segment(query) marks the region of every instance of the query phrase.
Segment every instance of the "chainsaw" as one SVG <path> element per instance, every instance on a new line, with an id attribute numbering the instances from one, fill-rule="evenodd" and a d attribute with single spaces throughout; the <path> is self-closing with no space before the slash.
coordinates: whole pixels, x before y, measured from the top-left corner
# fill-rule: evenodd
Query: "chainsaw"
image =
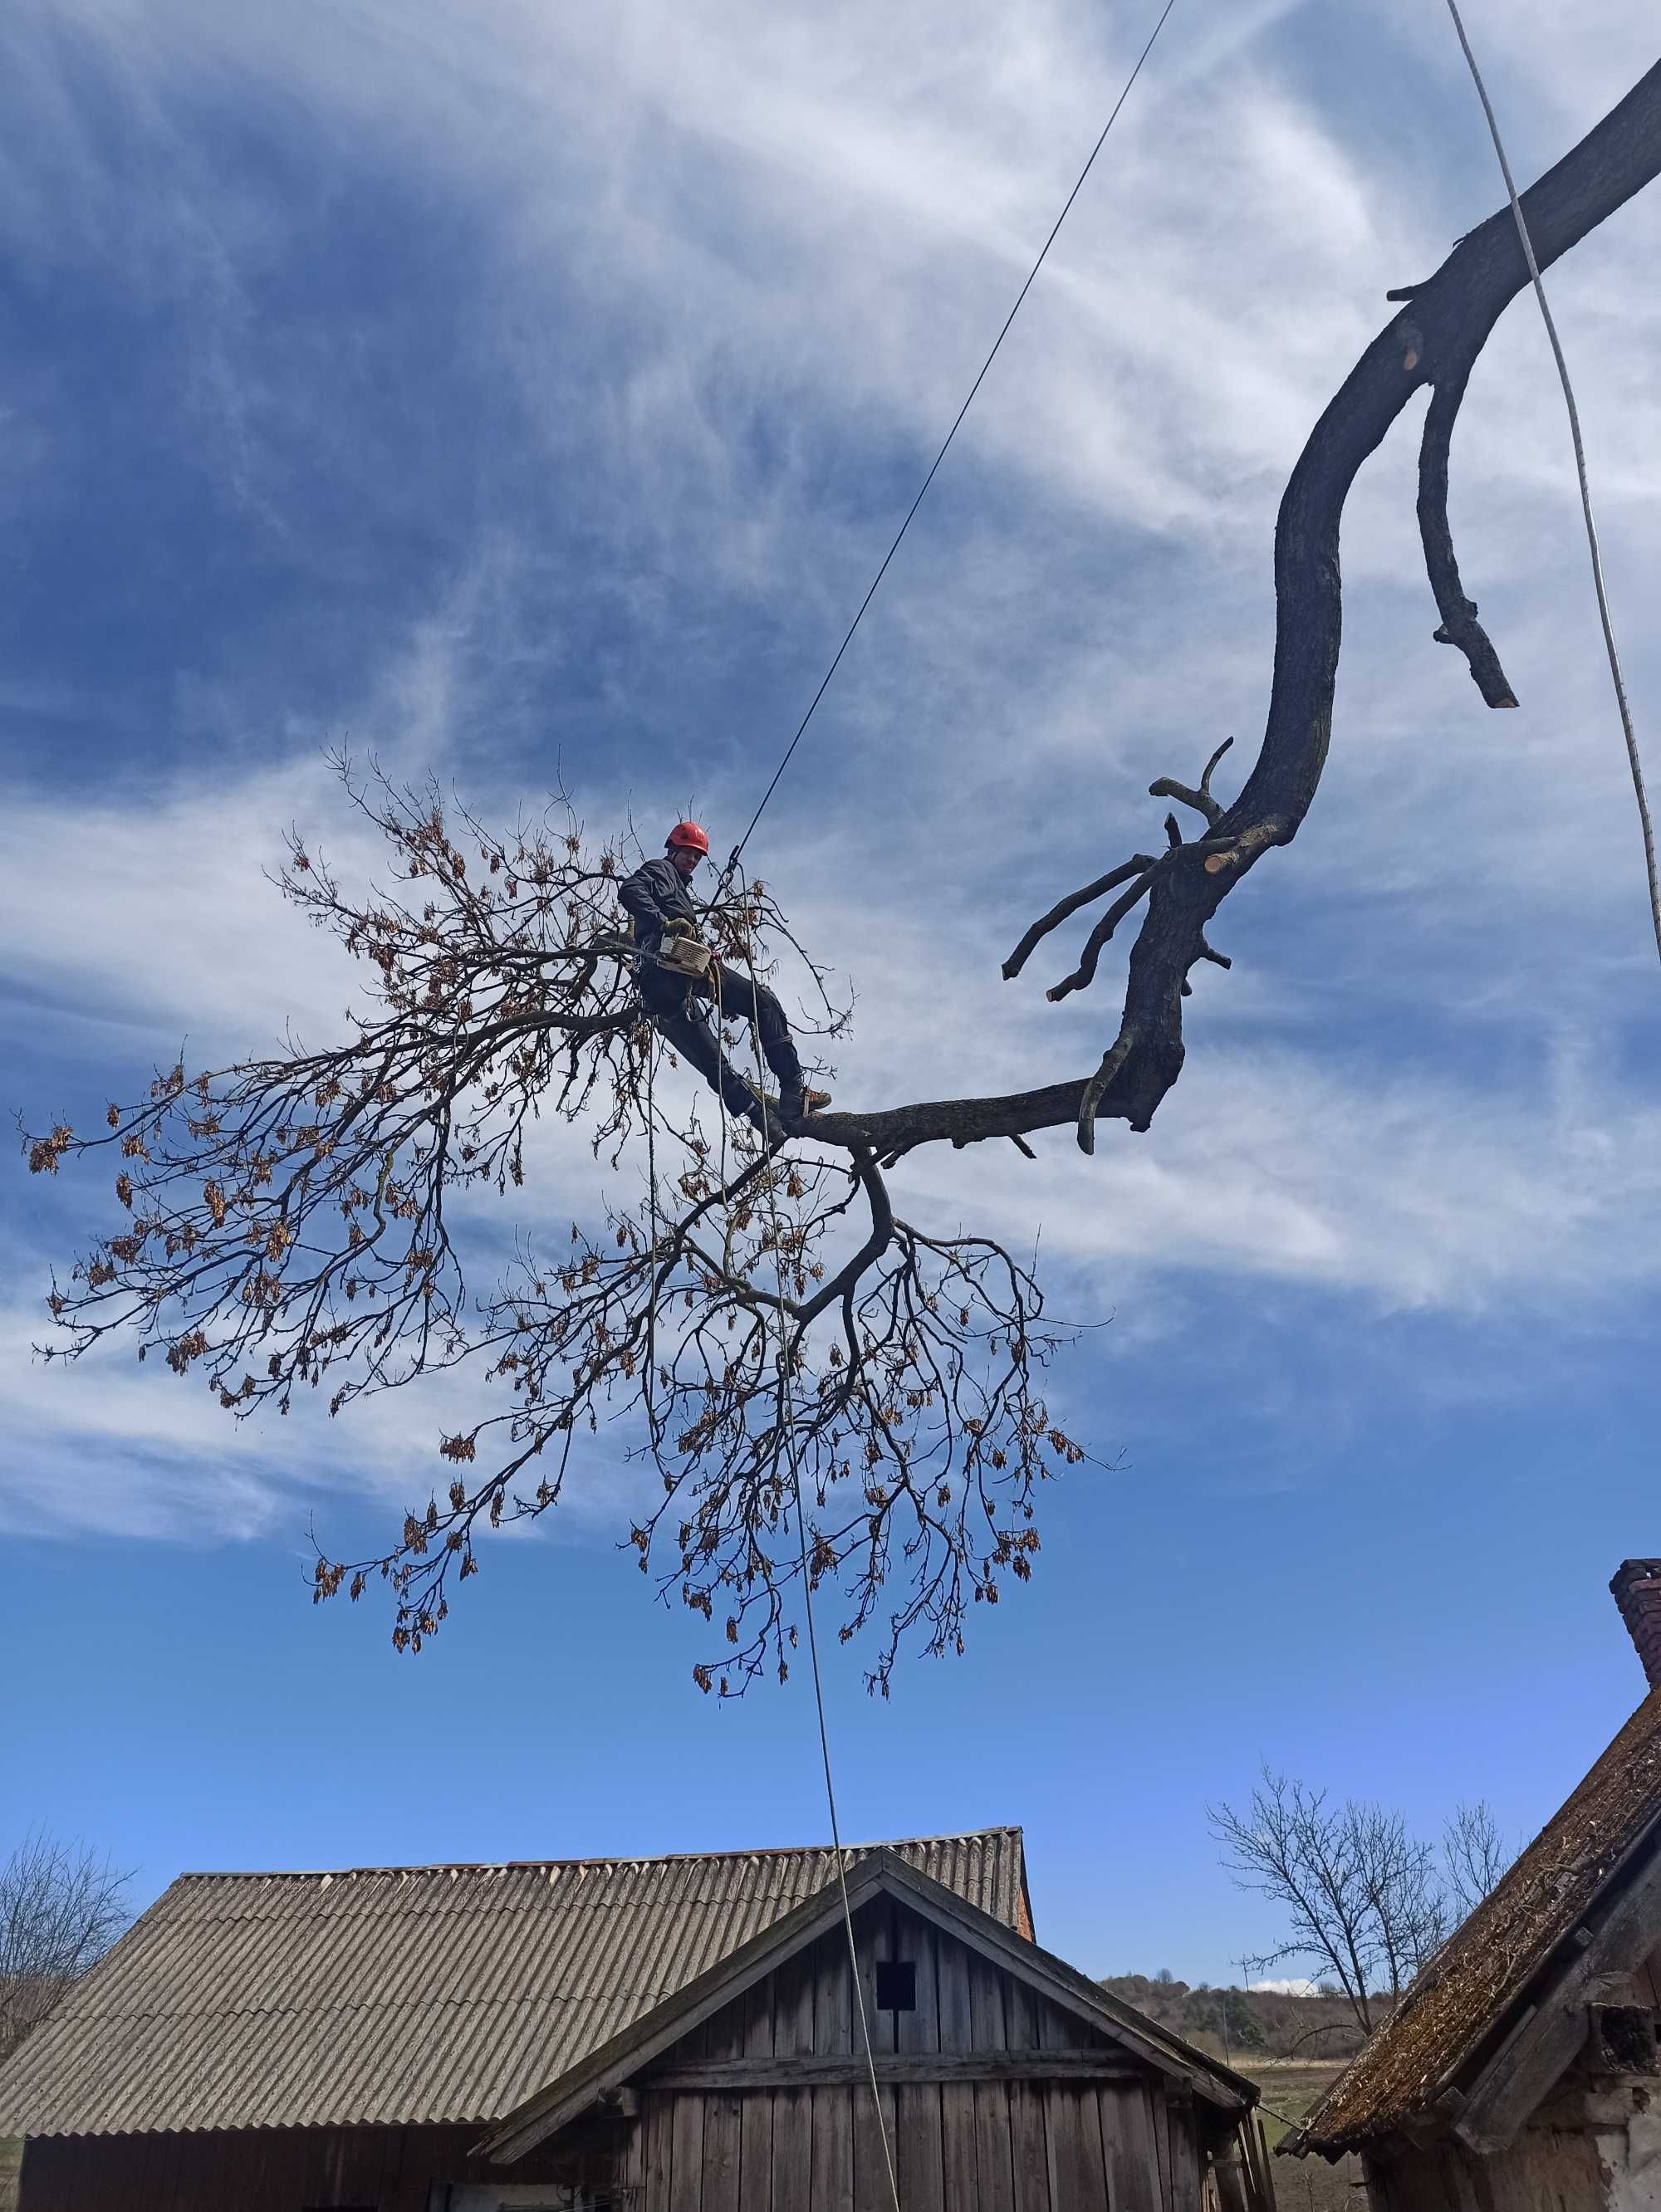
<path id="1" fill-rule="evenodd" d="M 701 980 L 707 978 L 715 956 L 710 947 L 687 934 L 666 934 L 659 944 L 658 958 L 663 966 L 690 979 Z"/>

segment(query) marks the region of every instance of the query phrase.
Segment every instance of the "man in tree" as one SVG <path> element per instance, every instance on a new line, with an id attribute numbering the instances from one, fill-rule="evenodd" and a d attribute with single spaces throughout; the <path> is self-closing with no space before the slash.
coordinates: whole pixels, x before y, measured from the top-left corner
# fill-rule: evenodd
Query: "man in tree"
<path id="1" fill-rule="evenodd" d="M 636 972 L 644 1006 L 658 1030 L 721 1094 L 729 1113 L 746 1118 L 767 1139 L 781 1133 L 770 1119 L 769 1103 L 728 1063 L 706 1006 L 712 1000 L 722 1014 L 754 1025 L 765 1060 L 779 1084 L 776 1120 L 788 1126 L 830 1103 L 829 1093 L 807 1088 L 788 1021 L 776 995 L 751 978 L 722 968 L 712 954 L 704 974 L 691 975 L 664 953 L 666 939 L 698 939 L 698 916 L 688 886 L 710 847 L 702 825 L 682 820 L 669 833 L 663 858 L 648 860 L 620 885 L 619 900 L 633 921 L 640 954 Z"/>

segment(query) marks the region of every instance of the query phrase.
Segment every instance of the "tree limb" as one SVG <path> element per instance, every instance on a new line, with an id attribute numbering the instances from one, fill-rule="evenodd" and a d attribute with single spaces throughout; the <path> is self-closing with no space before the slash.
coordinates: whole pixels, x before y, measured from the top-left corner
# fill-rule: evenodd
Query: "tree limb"
<path id="1" fill-rule="evenodd" d="M 1465 655 L 1474 680 L 1490 708 L 1515 708 L 1518 702 L 1493 646 L 1477 617 L 1477 606 L 1463 594 L 1447 512 L 1449 451 L 1453 425 L 1463 397 L 1469 369 L 1462 370 L 1454 370 L 1433 389 L 1422 433 L 1417 510 L 1427 571 L 1443 623 L 1434 634 L 1437 641 L 1454 645 Z"/>
<path id="2" fill-rule="evenodd" d="M 652 1079 L 662 1048 L 644 1013 L 617 915 L 621 845 L 591 853 L 568 801 L 503 838 L 427 793 L 398 793 L 377 775 L 347 789 L 390 842 L 396 886 L 354 899 L 292 834 L 283 895 L 366 966 L 371 1004 L 338 1042 L 188 1077 L 181 1060 L 90 1136 L 61 1125 L 25 1141 L 33 1170 L 113 1147 L 118 1221 L 47 1300 L 62 1335 L 46 1355 L 74 1358 L 120 1332 L 207 1384 L 235 1419 L 321 1388 L 327 1409 L 481 1354 L 504 1389 L 495 1411 L 438 1443 L 453 1470 L 487 1451 L 493 1471 L 406 1515 L 401 1539 L 375 1560 L 317 1559 L 314 1595 L 390 1583 L 399 1648 L 419 1648 L 447 1613 L 447 1579 L 476 1573 L 475 1526 L 539 1515 L 557 1500 L 576 1431 L 635 1415 L 664 1497 L 630 1539 L 709 1623 L 722 1606 L 727 1651 L 694 1671 L 706 1689 L 789 1665 L 788 1585 L 842 1573 L 849 1637 L 867 1625 L 892 1566 L 903 1578 L 872 1678 L 878 1686 L 913 1631 L 930 1652 L 962 1649 L 966 1604 L 997 1602 L 1000 1574 L 1031 1575 L 1036 1486 L 1086 1455 L 1047 1414 L 1037 1379 L 1059 1339 L 1032 1272 L 986 1237 L 932 1238 L 893 1212 L 883 1170 L 922 1143 L 971 1144 L 1069 1125 L 1087 1152 L 1101 1114 L 1144 1131 L 1183 1069 L 1182 1000 L 1196 963 L 1228 965 L 1205 935 L 1215 909 L 1266 853 L 1295 837 L 1317 792 L 1328 747 L 1341 631 L 1340 519 L 1354 475 L 1421 385 L 1435 387 L 1421 466 L 1420 524 L 1444 628 L 1494 704 L 1511 693 L 1460 584 L 1446 517 L 1448 442 L 1473 362 L 1528 273 L 1508 207 L 1469 234 L 1374 340 L 1320 417 L 1286 487 L 1275 531 L 1276 641 L 1267 724 L 1258 757 L 1231 805 L 1210 793 L 1220 746 L 1195 787 L 1161 777 L 1150 788 L 1199 812 L 1206 834 L 1134 857 L 1050 909 L 1003 964 L 1008 976 L 1068 915 L 1123 884 L 1054 1000 L 1088 987 L 1116 925 L 1144 899 L 1115 1038 L 1093 1074 L 1020 1092 L 813 1116 L 785 1149 L 728 1121 L 706 1138 L 694 1103 L 666 1117 Z M 514 1269 L 491 1296 L 470 1289 L 451 1228 L 459 1195 L 514 1190 L 526 1179 L 526 1133 L 545 1115 L 586 1124 L 597 1158 L 645 1136 L 645 1192 L 554 1259 L 520 1237 Z M 1523 200 L 1541 266 L 1552 263 L 1661 169 L 1660 66 Z M 821 1000 L 818 1034 L 837 1036 L 848 1018 L 761 884 L 715 899 L 703 927 L 717 957 L 757 974 L 769 940 L 800 951 Z M 786 1497 L 811 1492 L 805 1569 Z M 1390 1874 L 1398 1839 L 1379 1830 L 1376 1863 Z M 837 1325 L 828 1347 L 808 1340 L 824 1314 Z"/>
<path id="3" fill-rule="evenodd" d="M 1148 886 L 1148 910 L 1131 951 L 1121 1022 L 1137 1039 L 1101 1109 L 1144 1130 L 1183 1065 L 1180 1000 L 1189 969 L 1206 954 L 1204 925 L 1265 852 L 1294 839 L 1315 797 L 1328 752 L 1342 628 L 1339 521 L 1354 476 L 1420 387 L 1436 387 L 1421 464 L 1420 514 L 1428 573 L 1448 641 L 1459 646 L 1491 705 L 1510 704 L 1512 690 L 1460 586 L 1445 520 L 1446 443 L 1472 367 L 1502 312 L 1530 281 L 1509 204 L 1462 238 L 1431 279 L 1391 295 L 1409 301 L 1373 339 L 1319 418 L 1290 477 L 1280 507 L 1275 540 L 1276 635 L 1271 693 L 1262 746 L 1239 794 L 1214 823 L 1213 836 L 1166 853 Z M 1522 211 L 1543 271 L 1661 173 L 1661 64 L 1657 65 L 1561 160 L 1522 196 Z M 958 1143 L 1026 1133 L 1076 1120 L 1085 1086 L 1079 1082 L 999 1097 L 966 1098 L 815 1121 L 814 1135 L 833 1144 L 857 1138 L 903 1147 L 943 1138 Z M 1129 872 L 1120 869 L 1053 910 L 1024 938 L 1003 971 L 1011 974 L 1049 928 Z"/>
<path id="4" fill-rule="evenodd" d="M 1081 889 L 1067 896 L 1028 929 L 1002 965 L 1001 973 L 1006 980 L 1013 980 L 1020 972 L 1033 949 L 1048 934 L 1084 905 L 1091 903 L 1110 889 L 1153 866 L 1154 856 L 1139 854 Z"/>

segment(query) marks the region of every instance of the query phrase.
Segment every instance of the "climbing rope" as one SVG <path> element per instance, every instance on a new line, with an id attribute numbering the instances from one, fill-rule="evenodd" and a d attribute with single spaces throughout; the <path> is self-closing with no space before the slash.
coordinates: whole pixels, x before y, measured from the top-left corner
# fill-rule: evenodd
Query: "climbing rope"
<path id="1" fill-rule="evenodd" d="M 774 1455 L 775 1473 L 788 1453 L 820 1753 L 854 1993 L 858 2005 L 861 2039 L 894 2212 L 902 2212 L 894 2156 L 881 2098 L 854 1929 L 837 1809 L 812 1595 L 811 1564 L 802 1502 L 800 1466 L 786 1418 L 789 1354 L 782 1241 L 775 1176 L 770 1171 L 762 1177 L 762 1190 L 768 1209 L 776 1279 L 777 1374 Z M 655 1151 L 654 1069 L 656 1041 L 654 1034 L 648 1044 L 646 1091 L 650 1226 L 648 1329 L 646 1395 L 649 1418 L 655 1345 L 658 1223 Z M 765 1057 L 761 1038 L 755 967 L 747 933 L 739 939 L 751 985 L 751 1030 L 757 1071 L 756 1094 L 765 1115 Z M 715 962 L 710 979 L 715 1013 L 715 1041 L 722 1068 L 726 1063 L 720 963 Z M 721 1130 L 719 1170 L 721 1188 L 727 1187 L 728 1109 L 724 1082 L 717 1085 Z M 731 1269 L 731 1218 L 725 1224 L 724 1263 Z"/>
<path id="2" fill-rule="evenodd" d="M 1074 184 L 1052 227 L 864 597 L 782 756 L 744 834 L 732 851 L 717 887 L 716 896 L 726 888 L 759 820 L 805 733 L 977 392 L 1132 89 L 1176 2 L 1165 0 L 1164 7 Z"/>
<path id="3" fill-rule="evenodd" d="M 643 1378 L 643 1400 L 649 1425 L 655 1437 L 655 1416 L 653 1400 L 654 1369 L 657 1355 L 657 1302 L 659 1247 L 658 1187 L 655 1164 L 654 1068 L 658 1041 L 655 1027 L 647 1023 L 646 1068 L 646 1104 L 649 1218 L 648 1297 L 647 1357 Z"/>
<path id="4" fill-rule="evenodd" d="M 858 2006 L 861 2035 L 894 2212 L 902 2212 L 896 2165 L 875 2066 L 868 2012 L 860 1970 L 839 1823 L 812 1599 L 812 1567 L 802 1498 L 800 1458 L 789 1433 L 787 1407 L 789 1352 L 782 1244 L 775 1181 L 770 1174 L 763 1182 L 776 1263 L 778 1382 L 774 1469 L 788 1458 L 820 1753 L 854 1990 Z M 719 901 L 739 872 L 744 851 L 798 747 L 1068 216 L 1176 3 L 1165 0 L 1160 14 L 897 532 L 718 881 L 711 904 Z M 754 963 L 746 936 L 741 942 L 751 991 L 750 1026 L 757 1067 L 757 1096 L 764 1101 L 766 1066 L 761 1036 Z M 724 1183 L 727 1109 L 724 1086 L 719 1085 Z M 719 1048 L 722 1014 L 719 967 L 713 983 Z"/>
<path id="5" fill-rule="evenodd" d="M 1620 715 L 1643 840 L 1651 914 L 1658 951 L 1661 955 L 1661 884 L 1643 770 L 1608 601 L 1579 413 L 1572 382 L 1492 102 L 1456 1 L 1447 0 L 1449 11 L 1482 108 L 1510 201 L 1513 218 L 1555 363 L 1568 416 L 1591 563 L 1603 640 Z"/>
<path id="6" fill-rule="evenodd" d="M 768 1208 L 776 1279 L 777 1383 L 774 1467 L 788 1455 L 802 1592 L 820 1753 L 853 1988 L 858 2008 L 861 2040 L 894 2212 L 902 2212 L 895 2161 L 874 2063 L 874 2053 L 852 1919 L 844 1852 L 842 1845 L 812 1600 L 811 1565 L 802 1499 L 800 1458 L 786 1417 L 789 1353 L 782 1245 L 776 1178 L 770 1171 L 763 1177 L 762 1188 Z M 751 987 L 750 1028 L 757 1068 L 756 1093 L 766 1118 L 765 1091 L 766 1062 L 761 1038 L 757 978 L 747 928 L 739 939 Z M 720 969 L 718 963 L 714 983 L 719 1047 L 721 1014 Z M 720 1093 L 724 1136 L 727 1108 L 724 1091 Z M 728 870 L 737 870 L 739 855 L 735 853 Z"/>

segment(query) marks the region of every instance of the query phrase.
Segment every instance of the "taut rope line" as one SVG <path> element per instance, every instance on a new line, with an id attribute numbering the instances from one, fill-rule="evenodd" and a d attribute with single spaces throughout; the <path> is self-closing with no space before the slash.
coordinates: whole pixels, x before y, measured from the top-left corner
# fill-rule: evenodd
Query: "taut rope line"
<path id="1" fill-rule="evenodd" d="M 1449 11 L 1486 117 L 1533 288 L 1554 356 L 1567 412 L 1599 617 L 1635 795 L 1645 853 L 1648 894 L 1658 953 L 1661 956 L 1661 880 L 1658 877 L 1655 841 L 1641 762 L 1608 600 L 1578 409 L 1570 376 L 1492 102 L 1455 0 L 1447 0 Z"/>
<path id="2" fill-rule="evenodd" d="M 1116 100 L 974 380 L 807 708 L 782 756 L 745 830 L 729 857 L 716 890 L 719 897 L 736 869 L 750 838 L 808 726 L 977 392 L 1133 88 L 1176 2 L 1167 0 Z"/>
<path id="3" fill-rule="evenodd" d="M 776 1267 L 778 1382 L 776 1416 L 775 1468 L 788 1452 L 796 1525 L 803 1601 L 821 1758 L 854 1994 L 858 2010 L 861 2036 L 894 2212 L 902 2212 L 895 2160 L 881 2098 L 853 1925 L 834 1782 L 812 1594 L 811 1563 L 806 1533 L 800 1462 L 787 1425 L 788 1337 L 785 1310 L 784 1264 L 775 1183 L 770 1172 L 762 1182 L 769 1211 Z M 757 1094 L 766 1118 L 765 1088 L 766 1066 L 755 994 L 757 984 L 747 928 L 740 939 L 751 992 L 750 1027 L 757 1066 Z M 721 1012 L 719 966 L 715 979 L 718 1044 Z M 724 1092 L 721 1096 L 724 1133 L 726 1109 Z M 728 873 L 737 867 L 739 854 L 735 852 Z"/>

